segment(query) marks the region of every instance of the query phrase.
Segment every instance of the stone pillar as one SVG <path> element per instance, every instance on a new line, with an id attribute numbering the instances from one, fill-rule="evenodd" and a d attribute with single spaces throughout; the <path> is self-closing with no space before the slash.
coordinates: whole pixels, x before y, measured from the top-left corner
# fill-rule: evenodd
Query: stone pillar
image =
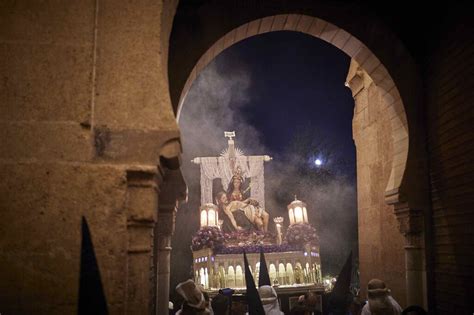
<path id="1" fill-rule="evenodd" d="M 356 146 L 357 160 L 357 180 L 359 249 L 361 296 L 366 297 L 367 282 L 374 278 L 379 278 L 385 281 L 387 285 L 392 291 L 393 296 L 402 306 L 406 305 L 406 292 L 404 250 L 405 240 L 398 228 L 398 222 L 394 212 L 393 203 L 388 203 L 386 192 L 387 184 L 390 180 L 397 148 L 394 144 L 394 136 L 386 101 L 383 97 L 383 92 L 374 82 L 368 73 L 353 60 L 350 67 L 346 84 L 351 90 L 355 102 L 353 122 L 353 138 Z"/>
<path id="2" fill-rule="evenodd" d="M 158 213 L 158 222 L 155 227 L 154 232 L 155 251 L 156 255 L 155 261 L 156 279 L 156 296 L 152 298 L 156 303 L 155 314 L 167 314 L 168 310 L 170 274 L 171 238 L 174 232 L 176 213 L 178 205 L 178 201 L 187 201 L 187 189 L 180 168 L 180 158 L 181 146 L 178 138 L 170 141 L 161 148 L 160 153 L 160 172 L 163 175 L 160 187 Z"/>
<path id="3" fill-rule="evenodd" d="M 146 314 L 150 313 L 150 295 L 153 283 L 150 279 L 151 261 L 152 249 L 151 236 L 155 225 L 158 201 L 157 176 L 156 168 L 148 167 L 150 168 L 139 168 L 127 171 L 127 233 L 128 237 L 127 252 L 126 286 L 125 309 L 127 314 L 137 313 Z"/>
<path id="4" fill-rule="evenodd" d="M 157 231 L 156 238 L 157 241 L 155 245 L 157 248 L 157 291 L 156 304 L 157 302 L 156 314 L 166 314 L 168 311 L 168 305 L 170 290 L 169 286 L 170 280 L 170 271 L 171 245 L 171 238 L 174 232 L 176 214 L 176 210 L 174 208 L 172 211 L 166 212 L 160 212 L 158 215 L 158 221 L 156 231 Z"/>
<path id="5" fill-rule="evenodd" d="M 400 232 L 404 235 L 406 243 L 404 248 L 405 252 L 406 287 L 406 293 L 407 305 L 420 305 L 427 309 L 427 299 L 426 276 L 425 259 L 423 227 L 423 215 L 422 211 L 410 209 L 406 203 L 400 203 L 395 205 L 395 213 L 399 222 L 399 226 Z"/>

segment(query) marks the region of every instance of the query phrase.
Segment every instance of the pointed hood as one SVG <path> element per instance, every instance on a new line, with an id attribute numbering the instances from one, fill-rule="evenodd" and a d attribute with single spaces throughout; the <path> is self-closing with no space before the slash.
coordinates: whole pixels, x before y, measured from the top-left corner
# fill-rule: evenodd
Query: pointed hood
<path id="1" fill-rule="evenodd" d="M 269 275 L 265 258 L 262 247 L 260 247 L 260 264 L 259 271 L 258 286 L 260 287 L 264 285 L 272 286 L 271 285 L 271 281 Z"/>
<path id="2" fill-rule="evenodd" d="M 351 251 L 339 275 L 332 291 L 332 293 L 337 295 L 342 296 L 350 292 L 350 288 L 352 271 L 352 251 Z"/>
<path id="3" fill-rule="evenodd" d="M 244 256 L 245 273 L 246 289 L 246 298 L 248 306 L 249 311 L 249 315 L 263 315 L 265 314 L 260 297 L 255 284 L 252 274 L 251 274 L 245 250 L 243 254 Z"/>
<path id="4" fill-rule="evenodd" d="M 79 315 L 86 314 L 108 314 L 107 303 L 103 289 L 99 267 L 97 261 L 90 231 L 85 217 L 82 217 L 82 238 L 81 249 L 80 268 L 78 312 Z"/>
<path id="5" fill-rule="evenodd" d="M 343 314 L 348 304 L 352 303 L 352 296 L 350 292 L 350 288 L 352 271 L 352 250 L 344 265 L 339 275 L 332 291 L 329 297 L 329 306 L 331 311 L 335 314 Z"/>

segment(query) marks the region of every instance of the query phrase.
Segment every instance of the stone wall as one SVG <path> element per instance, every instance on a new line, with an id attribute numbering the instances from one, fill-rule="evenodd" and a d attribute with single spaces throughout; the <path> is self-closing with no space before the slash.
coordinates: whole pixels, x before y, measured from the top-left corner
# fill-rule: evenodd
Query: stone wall
<path id="1" fill-rule="evenodd" d="M 176 2 L 130 3 L 126 1 L 91 1 L 4 2 L 0 6 L 0 70 L 2 82 L 0 89 L 0 126 L 2 133 L 0 140 L 0 250 L 0 312 L 7 314 L 69 314 L 77 312 L 81 245 L 81 218 L 85 217 L 89 225 L 110 314 L 121 313 L 132 308 L 134 312 L 147 313 L 150 306 L 153 282 L 151 278 L 151 232 L 157 217 L 158 205 L 158 189 L 166 169 L 160 162 L 161 155 L 170 158 L 180 155 L 179 134 L 169 99 L 167 72 L 167 48 Z"/>
<path id="2" fill-rule="evenodd" d="M 394 298 L 403 306 L 406 300 L 404 238 L 398 228 L 398 222 L 394 212 L 393 206 L 387 205 L 385 199 L 385 192 L 392 168 L 393 150 L 393 141 L 390 120 L 390 116 L 380 90 L 373 82 L 366 72 L 360 68 L 356 62 L 352 60 L 347 80 L 352 91 L 355 102 L 353 125 L 353 137 L 356 145 L 358 209 L 360 277 L 362 291 L 361 296 L 366 297 L 366 285 L 371 278 L 378 278 L 384 280 L 389 288 L 391 288 Z"/>
<path id="3" fill-rule="evenodd" d="M 431 264 L 433 268 L 432 296 L 436 301 L 435 307 L 438 314 L 471 314 L 474 310 L 474 254 L 473 234 L 474 218 L 474 174 L 473 153 L 474 133 L 473 124 L 474 118 L 473 101 L 474 97 L 473 86 L 473 68 L 474 42 L 473 38 L 474 24 L 468 13 L 464 12 L 447 23 L 441 25 L 442 35 L 433 48 L 430 59 L 426 62 L 428 140 L 431 183 L 432 213 L 432 226 L 433 230 Z"/>

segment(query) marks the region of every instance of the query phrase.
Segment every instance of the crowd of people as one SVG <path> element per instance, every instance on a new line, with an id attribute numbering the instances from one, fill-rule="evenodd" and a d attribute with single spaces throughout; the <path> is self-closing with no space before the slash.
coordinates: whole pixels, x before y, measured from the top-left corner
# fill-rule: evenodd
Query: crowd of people
<path id="1" fill-rule="evenodd" d="M 218 294 L 211 298 L 207 294 L 200 285 L 196 285 L 193 280 L 188 280 L 179 284 L 175 289 L 183 299 L 181 306 L 177 311 L 173 310 L 173 304 L 170 302 L 170 314 L 181 315 L 237 315 L 256 314 L 248 310 L 246 304 L 239 301 L 233 301 L 232 296 L 234 292 L 232 289 L 221 289 Z M 369 281 L 367 288 L 367 300 L 365 304 L 355 295 L 352 300 L 344 302 L 336 307 L 326 307 L 324 314 L 333 315 L 343 314 L 344 315 L 425 315 L 429 314 L 421 306 L 411 306 L 403 310 L 396 300 L 391 296 L 390 291 L 386 286 L 384 282 L 378 279 L 373 279 Z M 308 292 L 299 297 L 297 304 L 293 306 L 288 314 L 293 315 L 318 315 L 323 314 L 318 307 L 319 298 L 316 293 Z M 258 288 L 259 295 L 265 314 L 266 315 L 284 315 L 281 309 L 276 291 L 272 286 L 264 285 Z"/>

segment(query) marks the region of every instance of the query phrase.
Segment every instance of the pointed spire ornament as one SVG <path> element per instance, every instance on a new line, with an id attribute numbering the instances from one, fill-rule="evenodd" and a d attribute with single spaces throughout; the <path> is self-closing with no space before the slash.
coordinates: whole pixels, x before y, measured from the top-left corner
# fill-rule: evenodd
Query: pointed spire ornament
<path id="1" fill-rule="evenodd" d="M 258 286 L 260 287 L 264 285 L 268 285 L 271 286 L 271 281 L 269 275 L 265 258 L 263 251 L 263 247 L 260 247 L 260 266 L 259 271 Z"/>
<path id="2" fill-rule="evenodd" d="M 249 266 L 245 250 L 243 254 L 244 256 L 245 275 L 246 287 L 246 298 L 248 306 L 248 315 L 264 315 L 265 313 L 263 306 L 252 275 Z"/>

